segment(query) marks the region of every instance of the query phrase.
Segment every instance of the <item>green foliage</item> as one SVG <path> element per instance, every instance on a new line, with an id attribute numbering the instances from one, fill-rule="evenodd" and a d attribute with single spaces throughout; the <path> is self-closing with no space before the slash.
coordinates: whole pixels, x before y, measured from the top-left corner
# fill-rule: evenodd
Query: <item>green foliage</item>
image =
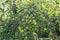
<path id="1" fill-rule="evenodd" d="M 60 35 L 59 32 L 60 34 L 60 3 L 58 1 L 54 0 L 37 0 L 39 1 L 35 0 L 3 0 L 5 1 L 1 1 L 0 6 L 0 40 L 39 40 L 41 38 L 46 38 L 44 37 L 49 38 L 53 39 L 52 38 L 54 39 L 60 37 L 57 35 Z"/>

